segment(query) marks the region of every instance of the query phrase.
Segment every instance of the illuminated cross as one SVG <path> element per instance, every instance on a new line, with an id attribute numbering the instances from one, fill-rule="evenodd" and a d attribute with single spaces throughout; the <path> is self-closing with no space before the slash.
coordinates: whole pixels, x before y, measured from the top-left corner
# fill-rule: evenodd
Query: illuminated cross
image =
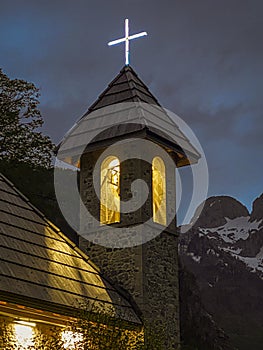
<path id="1" fill-rule="evenodd" d="M 147 34 L 147 32 L 143 32 L 129 36 L 129 20 L 127 19 L 125 19 L 125 37 L 120 39 L 115 40 L 108 43 L 108 47 L 109 46 L 115 45 L 120 43 L 125 42 L 125 64 L 128 65 L 129 65 L 129 53 L 130 55 L 129 48 L 129 41 L 140 37 L 148 35 Z"/>

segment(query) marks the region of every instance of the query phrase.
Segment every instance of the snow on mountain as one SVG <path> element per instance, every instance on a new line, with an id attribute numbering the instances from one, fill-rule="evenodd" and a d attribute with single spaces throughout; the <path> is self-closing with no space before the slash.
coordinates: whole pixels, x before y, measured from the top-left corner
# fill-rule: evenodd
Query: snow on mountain
<path id="1" fill-rule="evenodd" d="M 259 252 L 253 256 L 247 256 L 247 255 L 243 246 L 241 249 L 240 245 L 241 241 L 247 241 L 246 244 L 252 236 L 259 232 L 262 225 L 262 220 L 250 222 L 250 216 L 243 216 L 232 219 L 227 218 L 229 217 L 224 217 L 226 223 L 218 227 L 208 228 L 197 227 L 199 237 L 205 237 L 210 240 L 213 239 L 215 240 L 219 250 L 224 252 L 239 260 L 244 263 L 251 272 L 258 272 L 262 280 L 263 278 L 263 246 L 259 248 Z M 191 258 L 197 262 L 200 262 L 201 258 L 200 256 L 197 256 L 192 252 L 186 254 L 193 257 Z M 207 250 L 206 254 L 211 254 L 211 248 Z"/>
<path id="2" fill-rule="evenodd" d="M 212 235 L 212 237 L 219 236 L 217 237 L 221 239 L 227 243 L 234 243 L 241 239 L 246 240 L 249 236 L 251 232 L 258 229 L 262 221 L 263 220 L 250 222 L 250 216 L 243 217 L 239 217 L 232 219 L 227 218 L 229 217 L 224 217 L 227 223 L 219 227 L 211 228 L 199 228 L 199 233 L 210 236 L 210 238 L 212 233 L 217 235 Z"/>
<path id="3" fill-rule="evenodd" d="M 259 271 L 263 272 L 263 247 L 262 247 L 259 253 L 254 257 L 245 257 L 238 255 L 236 255 L 237 258 L 244 262 L 250 269 L 251 267 L 251 272 L 255 272 Z M 261 279 L 263 279 L 263 276 L 261 276 Z"/>

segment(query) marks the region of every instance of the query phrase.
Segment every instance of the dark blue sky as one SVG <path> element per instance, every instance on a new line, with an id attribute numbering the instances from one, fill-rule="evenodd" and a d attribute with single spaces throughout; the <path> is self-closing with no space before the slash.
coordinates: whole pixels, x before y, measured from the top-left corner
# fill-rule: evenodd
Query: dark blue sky
<path id="1" fill-rule="evenodd" d="M 123 22 L 126 17 L 130 18 L 131 33 L 147 30 L 149 36 L 131 43 L 131 64 L 163 106 L 182 117 L 195 132 L 207 156 L 210 178 L 209 195 L 224 194 L 234 196 L 250 207 L 252 200 L 263 192 L 262 180 L 263 166 L 263 78 L 263 2 L 259 0 L 163 0 L 121 0 L 106 1 L 60 0 L 0 0 L 0 65 L 9 76 L 34 82 L 41 90 L 41 110 L 45 120 L 44 132 L 50 135 L 56 143 L 86 110 L 124 65 L 123 46 L 107 48 L 107 42 L 123 35 Z"/>

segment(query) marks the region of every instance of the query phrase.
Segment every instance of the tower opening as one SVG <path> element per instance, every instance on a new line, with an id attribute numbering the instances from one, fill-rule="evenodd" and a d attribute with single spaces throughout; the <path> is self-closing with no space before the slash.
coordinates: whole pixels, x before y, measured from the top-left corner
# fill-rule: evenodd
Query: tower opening
<path id="1" fill-rule="evenodd" d="M 100 224 L 109 224 L 113 223 L 120 222 L 120 163 L 118 158 L 113 156 L 109 156 L 103 161 L 101 165 L 101 178 L 100 185 L 101 183 L 100 197 Z"/>
<path id="2" fill-rule="evenodd" d="M 152 162 L 152 190 L 153 212 L 153 221 L 162 225 L 166 226 L 166 182 L 165 165 L 163 161 L 160 157 L 155 157 Z"/>

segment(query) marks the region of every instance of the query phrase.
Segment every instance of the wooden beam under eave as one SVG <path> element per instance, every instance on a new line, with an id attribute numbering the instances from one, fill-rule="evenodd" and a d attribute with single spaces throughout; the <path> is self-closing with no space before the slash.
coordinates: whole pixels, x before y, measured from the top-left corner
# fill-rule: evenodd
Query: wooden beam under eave
<path id="1" fill-rule="evenodd" d="M 30 308 L 23 305 L 15 304 L 7 302 L 0 301 L 0 318 L 4 318 L 19 320 L 38 322 L 48 324 L 55 326 L 65 327 L 69 321 L 75 320 L 75 318 L 63 315 L 57 314 L 39 309 Z"/>

